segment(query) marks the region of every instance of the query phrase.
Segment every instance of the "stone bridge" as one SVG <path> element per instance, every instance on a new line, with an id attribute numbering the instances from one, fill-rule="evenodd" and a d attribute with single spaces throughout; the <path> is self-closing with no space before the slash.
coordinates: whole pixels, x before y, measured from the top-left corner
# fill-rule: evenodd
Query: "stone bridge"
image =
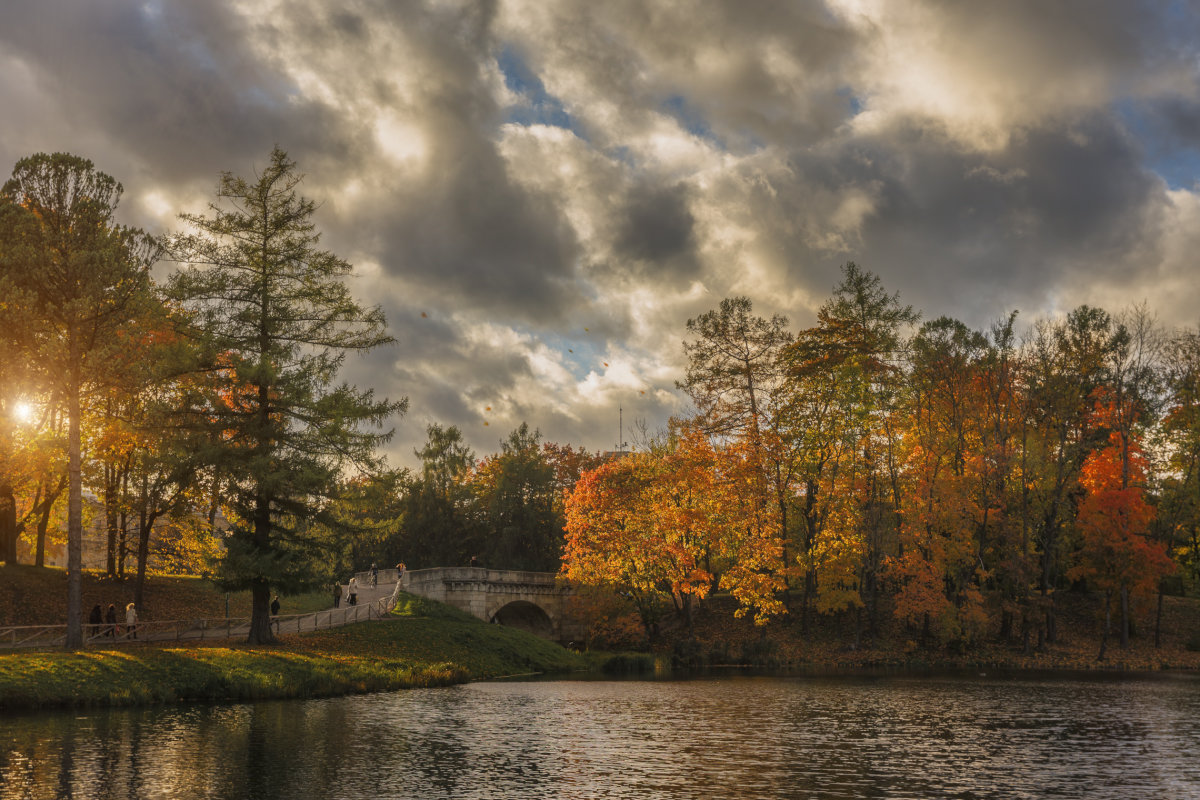
<path id="1" fill-rule="evenodd" d="M 566 600 L 573 592 L 569 586 L 557 580 L 556 573 L 499 570 L 471 567 L 448 567 L 407 571 L 403 577 L 401 589 L 410 593 L 448 604 L 486 621 L 527 630 L 545 638 L 566 642 L 575 637 L 574 625 L 564 621 Z"/>

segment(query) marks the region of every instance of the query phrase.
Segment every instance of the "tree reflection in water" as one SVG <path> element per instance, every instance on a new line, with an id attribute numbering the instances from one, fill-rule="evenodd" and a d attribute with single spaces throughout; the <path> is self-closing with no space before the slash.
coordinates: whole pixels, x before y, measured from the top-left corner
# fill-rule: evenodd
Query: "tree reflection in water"
<path id="1" fill-rule="evenodd" d="M 193 800 L 388 798 L 605 798 L 762 796 L 796 798 L 1059 796 L 1102 799 L 1141 796 L 1200 796 L 1200 765 L 1190 755 L 1200 736 L 1200 680 L 1145 681 L 742 678 L 736 679 L 647 682 L 582 681 L 484 684 L 323 700 L 21 715 L 0 719 L 0 800 L 54 798 L 109 799 L 183 797 Z"/>

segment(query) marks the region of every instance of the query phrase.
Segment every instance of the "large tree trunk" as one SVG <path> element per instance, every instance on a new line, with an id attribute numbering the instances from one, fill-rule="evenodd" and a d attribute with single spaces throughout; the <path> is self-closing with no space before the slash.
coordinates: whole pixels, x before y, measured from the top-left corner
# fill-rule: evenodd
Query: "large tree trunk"
<path id="1" fill-rule="evenodd" d="M 266 579 L 260 578 L 251 583 L 252 606 L 251 622 L 247 641 L 251 644 L 270 644 L 275 642 L 270 617 L 270 586 Z M 265 492 L 260 491 L 256 501 L 254 525 L 254 544 L 260 554 L 268 553 L 270 541 L 270 502 Z"/>
<path id="2" fill-rule="evenodd" d="M 15 496 L 11 484 L 0 484 L 0 560 L 11 565 L 17 564 L 17 525 Z"/>
<path id="3" fill-rule="evenodd" d="M 143 474 L 143 483 L 140 495 L 137 562 L 137 574 L 135 586 L 135 603 L 140 613 L 143 608 L 143 595 L 148 556 L 148 547 L 153 525 L 158 516 L 150 507 L 150 501 L 148 487 L 148 475 Z"/>
<path id="4" fill-rule="evenodd" d="M 80 411 L 81 371 L 78 334 L 73 324 L 69 333 L 70 384 L 68 391 L 68 453 L 68 581 L 66 650 L 76 650 L 83 646 L 81 607 L 82 529 L 81 436 Z"/>
<path id="5" fill-rule="evenodd" d="M 106 575 L 114 578 L 118 573 L 118 559 L 119 501 L 119 478 L 117 466 L 110 463 L 104 465 L 105 488 L 105 520 L 107 537 L 106 546 Z"/>

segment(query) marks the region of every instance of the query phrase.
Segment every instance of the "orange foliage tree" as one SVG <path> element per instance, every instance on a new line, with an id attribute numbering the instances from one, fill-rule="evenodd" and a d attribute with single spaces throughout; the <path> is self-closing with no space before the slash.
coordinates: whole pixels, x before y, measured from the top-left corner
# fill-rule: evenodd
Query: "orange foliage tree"
<path id="1" fill-rule="evenodd" d="M 1076 522 L 1082 541 L 1078 562 L 1067 574 L 1073 579 L 1085 579 L 1102 593 L 1105 623 L 1098 659 L 1105 657 L 1111 619 L 1111 602 L 1115 593 L 1138 595 L 1154 591 L 1160 578 L 1171 571 L 1174 566 L 1161 543 L 1151 540 L 1147 534 L 1155 511 L 1145 500 L 1146 459 L 1135 438 L 1117 428 L 1111 430 L 1107 446 L 1092 453 L 1085 461 L 1079 482 L 1087 493 L 1080 505 Z M 1128 645 L 1128 603 L 1122 603 L 1122 648 Z M 1103 419 L 1112 419 L 1113 404 L 1097 407 L 1097 416 Z"/>

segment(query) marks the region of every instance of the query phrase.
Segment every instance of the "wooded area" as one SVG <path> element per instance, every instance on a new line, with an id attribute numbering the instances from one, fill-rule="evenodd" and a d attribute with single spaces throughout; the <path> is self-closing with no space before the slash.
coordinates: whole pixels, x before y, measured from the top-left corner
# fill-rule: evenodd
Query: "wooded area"
<path id="1" fill-rule="evenodd" d="M 150 558 L 253 592 L 256 641 L 269 641 L 268 592 L 315 587 L 370 563 L 542 570 L 614 590 L 636 606 L 648 631 L 669 605 L 686 617 L 697 599 L 726 590 L 760 623 L 789 612 L 808 625 L 812 615 L 856 610 L 855 640 L 872 634 L 886 608 L 927 639 L 963 647 L 992 634 L 1034 647 L 1057 638 L 1054 593 L 1071 585 L 1095 592 L 1099 616 L 1116 619 L 1121 645 L 1128 641 L 1131 603 L 1194 591 L 1200 567 L 1200 332 L 1162 330 L 1144 306 L 1113 313 L 1087 306 L 1018 329 L 1015 311 L 981 332 L 946 316 L 924 322 L 874 275 L 851 263 L 811 328 L 792 333 L 784 317 L 756 317 L 748 298 L 732 298 L 686 324 L 684 390 L 696 411 L 627 453 L 602 455 L 548 441 L 522 423 L 493 455 L 477 460 L 457 428 L 429 425 L 418 470 L 388 469 L 379 455 L 389 418 L 407 407 L 335 381 L 345 355 L 390 343 L 381 311 L 359 305 L 344 286 L 351 265 L 317 246 L 313 202 L 299 196 L 297 166 L 279 149 L 253 181 L 224 174 L 208 216 L 183 215 L 184 232 L 157 239 L 114 222 L 122 186 L 76 156 L 39 154 L 20 161 L 0 194 L 0 490 L 0 560 L 16 564 L 19 541 L 39 567 L 65 530 L 69 575 L 79 575 L 85 486 L 103 511 L 108 575 L 144 577 Z M 151 279 L 151 266 L 163 260 L 180 264 L 163 286 Z M 70 580 L 68 620 L 79 624 L 78 580 Z"/>
<path id="2" fill-rule="evenodd" d="M 617 586 L 635 601 L 648 628 L 666 601 L 685 616 L 698 598 L 726 589 L 760 622 L 786 612 L 798 614 L 806 628 L 813 614 L 855 611 L 855 643 L 878 628 L 885 608 L 926 640 L 961 647 L 994 636 L 1021 642 L 1027 650 L 1056 640 L 1055 592 L 1071 586 L 1092 591 L 1105 626 L 1099 657 L 1104 658 L 1110 615 L 1115 613 L 1121 646 L 1128 644 L 1130 604 L 1195 590 L 1200 502 L 1200 337 L 1195 330 L 1163 332 L 1143 306 L 1115 314 L 1083 305 L 1061 318 L 1039 320 L 1018 336 L 1014 311 L 982 333 L 944 316 L 924 323 L 872 274 L 851 263 L 812 328 L 792 334 L 785 319 L 756 317 L 747 298 L 726 299 L 718 309 L 688 322 L 686 389 L 698 410 L 655 446 L 586 473 L 567 502 L 567 542 L 563 573 L 573 580 Z"/>

